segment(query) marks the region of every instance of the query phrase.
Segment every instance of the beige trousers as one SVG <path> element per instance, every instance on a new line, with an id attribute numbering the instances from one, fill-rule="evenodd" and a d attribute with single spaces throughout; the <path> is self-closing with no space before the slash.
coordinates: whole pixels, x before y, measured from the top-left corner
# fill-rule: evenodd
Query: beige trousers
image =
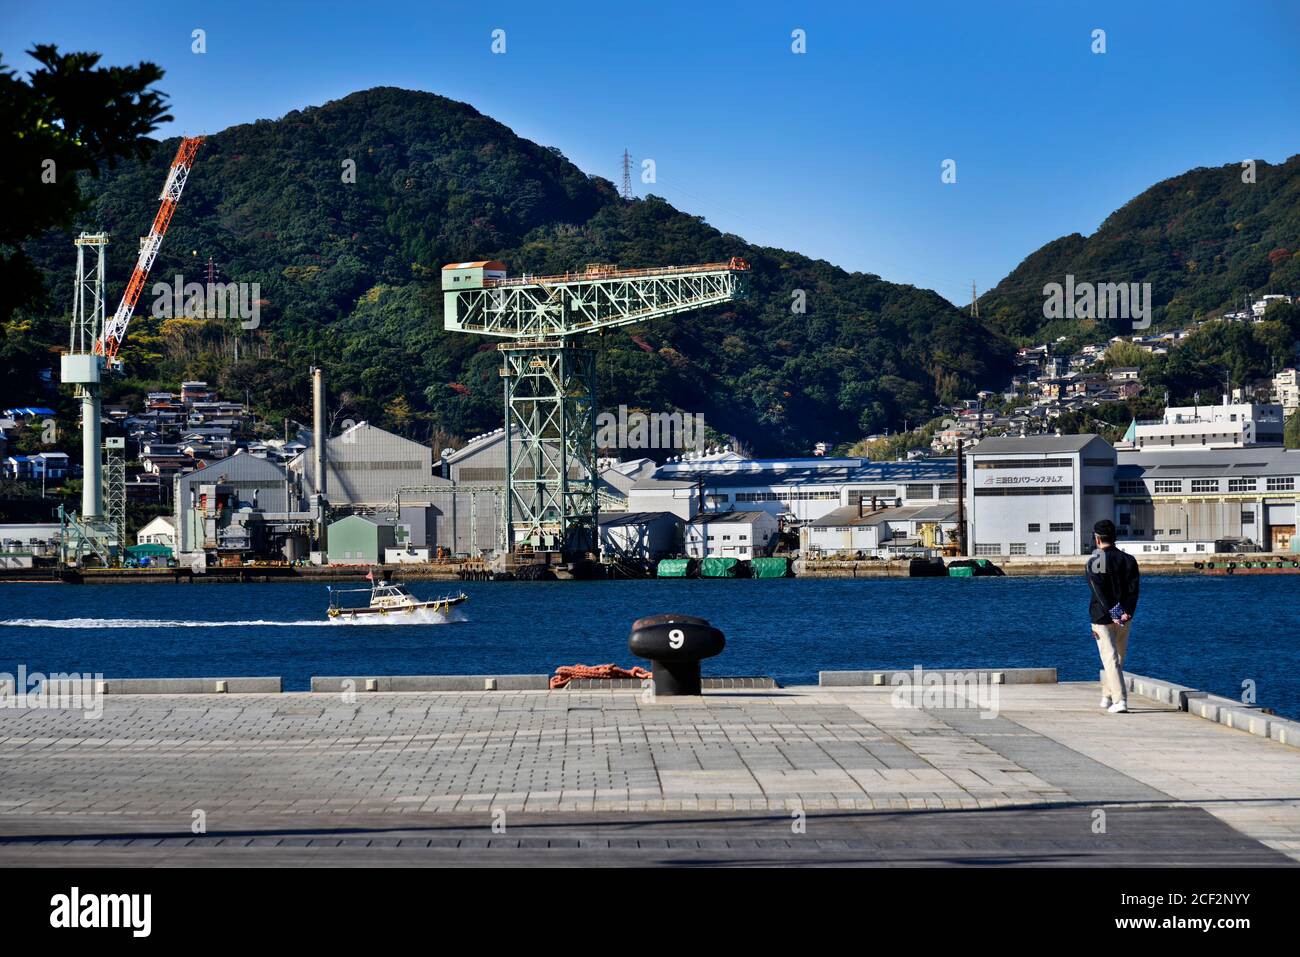
<path id="1" fill-rule="evenodd" d="M 1110 698 L 1113 702 L 1126 701 L 1126 691 L 1122 666 L 1126 655 L 1127 645 L 1131 622 L 1120 625 L 1092 624 L 1092 630 L 1097 643 L 1102 666 L 1101 681 L 1104 695 Z"/>

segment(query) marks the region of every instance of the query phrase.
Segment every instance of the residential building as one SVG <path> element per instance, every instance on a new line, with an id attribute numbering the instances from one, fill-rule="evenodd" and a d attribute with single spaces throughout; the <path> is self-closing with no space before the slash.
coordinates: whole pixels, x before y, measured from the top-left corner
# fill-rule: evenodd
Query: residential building
<path id="1" fill-rule="evenodd" d="M 29 457 L 30 467 L 30 478 L 34 481 L 61 481 L 70 474 L 71 469 L 69 456 L 65 453 L 56 451 L 38 453 Z"/>
<path id="2" fill-rule="evenodd" d="M 1289 415 L 1300 409 L 1300 382 L 1297 377 L 1297 369 L 1292 367 L 1281 370 L 1272 380 L 1273 394 L 1274 401 L 1282 406 L 1285 415 Z"/>
<path id="3" fill-rule="evenodd" d="M 169 547 L 174 549 L 176 544 L 176 519 L 172 516 L 158 516 L 138 530 L 136 536 L 136 545 L 160 545 Z"/>

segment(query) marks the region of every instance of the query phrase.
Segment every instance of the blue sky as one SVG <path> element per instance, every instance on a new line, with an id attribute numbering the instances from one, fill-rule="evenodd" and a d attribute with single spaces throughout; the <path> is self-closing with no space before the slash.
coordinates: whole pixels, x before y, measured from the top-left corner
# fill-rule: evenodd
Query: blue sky
<path id="1" fill-rule="evenodd" d="M 1151 184 L 1187 169 L 1257 158 L 1277 163 L 1300 150 L 1300 2 L 1119 2 L 819 3 L 717 2 L 581 3 L 247 2 L 163 4 L 2 0 L 0 46 L 6 63 L 23 71 L 32 64 L 21 52 L 38 41 L 101 52 L 109 64 L 153 60 L 167 71 L 162 83 L 176 120 L 161 133 L 207 133 L 384 84 L 426 90 L 469 102 L 528 138 L 559 149 L 584 170 L 619 181 L 622 150 L 656 163 L 657 184 L 636 186 L 746 238 L 936 290 L 959 304 L 969 301 L 972 279 L 984 291 L 1042 243 L 1073 231 L 1091 233 L 1110 212 Z M 191 53 L 191 31 L 206 30 L 207 53 Z M 957 183 L 941 183 L 941 163 L 956 160 Z M 1106 31 L 1106 53 L 1091 52 L 1093 29 Z M 506 53 L 490 51 L 494 29 L 505 29 Z M 805 54 L 791 52 L 794 29 L 806 30 Z"/>

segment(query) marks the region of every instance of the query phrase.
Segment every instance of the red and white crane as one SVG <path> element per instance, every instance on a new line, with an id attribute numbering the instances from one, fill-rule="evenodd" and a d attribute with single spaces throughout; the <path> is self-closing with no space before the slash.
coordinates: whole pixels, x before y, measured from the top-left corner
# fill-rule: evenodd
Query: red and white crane
<path id="1" fill-rule="evenodd" d="M 69 348 L 61 357 L 61 382 L 74 386 L 82 404 L 83 495 L 81 512 L 75 523 L 78 562 L 84 542 L 105 557 L 114 553 L 119 559 L 125 546 L 125 487 L 114 491 L 105 524 L 103 466 L 101 455 L 101 382 L 104 369 L 121 365 L 117 358 L 131 319 L 180 198 L 203 137 L 182 139 L 160 197 L 161 203 L 149 233 L 141 242 L 137 263 L 115 314 L 107 319 L 104 307 L 106 233 L 82 234 L 75 240 L 78 252 L 77 279 Z M 88 248 L 95 257 L 92 276 L 85 260 Z M 111 440 L 116 451 L 122 449 L 121 438 Z"/>
<path id="2" fill-rule="evenodd" d="M 114 316 L 106 322 L 95 351 L 110 360 L 114 360 L 124 340 L 131 319 L 180 198 L 199 147 L 205 141 L 203 136 L 182 139 L 160 196 L 161 204 L 150 231 L 141 244 L 137 263 Z"/>

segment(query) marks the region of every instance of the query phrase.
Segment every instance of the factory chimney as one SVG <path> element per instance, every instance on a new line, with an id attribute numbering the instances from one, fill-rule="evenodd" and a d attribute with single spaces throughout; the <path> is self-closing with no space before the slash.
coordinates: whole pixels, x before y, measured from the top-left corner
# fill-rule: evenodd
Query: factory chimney
<path id="1" fill-rule="evenodd" d="M 325 450 L 326 444 L 325 427 L 325 402 L 322 370 L 315 366 L 312 370 L 313 380 L 313 446 L 315 491 L 318 496 L 324 497 L 326 492 L 326 478 L 325 471 L 326 465 Z"/>

